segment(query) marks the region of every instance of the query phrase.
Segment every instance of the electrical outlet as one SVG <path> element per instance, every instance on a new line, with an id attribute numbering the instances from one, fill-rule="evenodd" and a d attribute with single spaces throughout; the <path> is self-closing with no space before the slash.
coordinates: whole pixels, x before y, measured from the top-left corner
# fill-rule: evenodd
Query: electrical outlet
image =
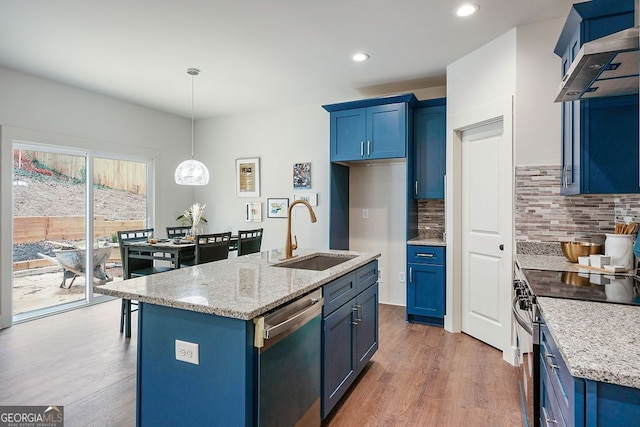
<path id="1" fill-rule="evenodd" d="M 362 219 L 368 219 L 369 215 L 368 214 L 368 209 L 362 209 Z"/>
<path id="2" fill-rule="evenodd" d="M 193 343 L 179 340 L 175 339 L 175 354 L 176 360 L 178 360 L 197 365 L 199 365 L 199 346 L 197 343 Z"/>
<path id="3" fill-rule="evenodd" d="M 405 283 L 406 281 L 406 273 L 404 272 L 400 272 L 399 275 L 399 282 L 401 283 Z"/>

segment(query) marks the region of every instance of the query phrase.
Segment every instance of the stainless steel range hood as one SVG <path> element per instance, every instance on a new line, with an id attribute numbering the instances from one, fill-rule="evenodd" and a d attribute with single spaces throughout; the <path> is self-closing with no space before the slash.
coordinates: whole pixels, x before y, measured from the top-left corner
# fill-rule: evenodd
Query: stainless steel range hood
<path id="1" fill-rule="evenodd" d="M 637 26 L 583 44 L 579 52 L 561 83 L 559 93 L 554 102 L 564 102 L 599 97 L 623 95 L 638 93 L 639 81 L 638 75 L 639 67 L 639 31 Z"/>

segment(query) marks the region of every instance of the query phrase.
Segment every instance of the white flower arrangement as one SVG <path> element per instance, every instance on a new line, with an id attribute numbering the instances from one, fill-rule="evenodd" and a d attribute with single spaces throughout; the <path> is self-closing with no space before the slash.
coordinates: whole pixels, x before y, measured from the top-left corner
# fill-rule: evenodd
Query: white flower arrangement
<path id="1" fill-rule="evenodd" d="M 177 217 L 177 220 L 181 220 L 181 225 L 189 224 L 191 227 L 196 227 L 200 221 L 208 222 L 206 218 L 202 215 L 207 204 L 202 205 L 202 207 L 199 203 L 195 203 L 187 210 L 185 210 L 183 214 Z"/>

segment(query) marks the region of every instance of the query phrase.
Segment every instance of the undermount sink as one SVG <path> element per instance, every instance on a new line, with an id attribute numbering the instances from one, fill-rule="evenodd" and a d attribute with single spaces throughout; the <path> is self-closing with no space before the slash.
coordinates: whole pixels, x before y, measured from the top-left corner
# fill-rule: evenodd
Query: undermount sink
<path id="1" fill-rule="evenodd" d="M 343 255 L 317 254 L 306 258 L 289 260 L 273 265 L 276 267 L 292 268 L 319 271 L 323 271 L 330 268 L 350 260 L 356 257 L 356 255 Z"/>

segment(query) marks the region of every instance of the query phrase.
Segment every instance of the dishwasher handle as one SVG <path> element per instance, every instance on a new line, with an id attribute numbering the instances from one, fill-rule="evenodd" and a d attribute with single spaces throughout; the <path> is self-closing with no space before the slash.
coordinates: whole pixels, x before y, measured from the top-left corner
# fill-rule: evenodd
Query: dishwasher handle
<path id="1" fill-rule="evenodd" d="M 265 324 L 264 334 L 264 338 L 268 340 L 285 333 L 294 331 L 303 325 L 309 320 L 317 315 L 323 306 L 324 300 L 323 298 L 311 298 L 310 303 L 307 307 L 281 322 L 274 325 Z"/>

